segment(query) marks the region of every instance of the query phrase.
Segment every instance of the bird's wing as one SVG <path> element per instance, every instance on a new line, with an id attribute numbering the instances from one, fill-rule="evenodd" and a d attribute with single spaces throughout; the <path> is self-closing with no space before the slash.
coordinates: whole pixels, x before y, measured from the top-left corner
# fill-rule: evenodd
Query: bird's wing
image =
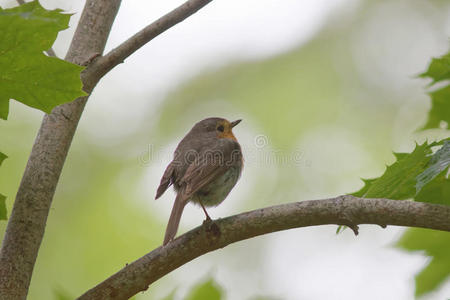
<path id="1" fill-rule="evenodd" d="M 193 194 L 226 172 L 230 167 L 232 165 L 238 162 L 234 156 L 234 150 L 238 149 L 239 145 L 234 142 L 220 141 L 218 144 L 207 150 L 202 151 L 198 156 L 189 166 L 180 181 L 180 185 L 185 186 L 184 194 L 186 199 L 190 198 Z"/>
<path id="2" fill-rule="evenodd" d="M 167 189 L 173 182 L 172 183 L 172 179 L 174 171 L 174 165 L 173 160 L 167 167 L 161 179 L 160 184 L 157 190 L 157 195 L 156 193 L 155 199 L 158 199 Z"/>
<path id="3" fill-rule="evenodd" d="M 191 164 L 188 168 L 181 181 L 181 185 L 185 185 L 185 198 L 188 199 L 196 192 L 209 183 L 221 175 L 225 173 L 228 168 L 228 166 L 222 163 L 213 162 L 208 159 L 204 157 L 200 157 Z"/>

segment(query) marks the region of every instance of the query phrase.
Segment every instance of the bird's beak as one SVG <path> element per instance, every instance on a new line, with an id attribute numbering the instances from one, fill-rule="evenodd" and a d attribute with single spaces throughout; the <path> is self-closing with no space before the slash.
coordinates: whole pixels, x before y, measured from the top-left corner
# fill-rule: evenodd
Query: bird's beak
<path id="1" fill-rule="evenodd" d="M 238 119 L 240 120 L 236 120 L 232 122 L 231 121 L 231 126 L 232 128 L 239 124 L 242 120 L 243 119 Z"/>

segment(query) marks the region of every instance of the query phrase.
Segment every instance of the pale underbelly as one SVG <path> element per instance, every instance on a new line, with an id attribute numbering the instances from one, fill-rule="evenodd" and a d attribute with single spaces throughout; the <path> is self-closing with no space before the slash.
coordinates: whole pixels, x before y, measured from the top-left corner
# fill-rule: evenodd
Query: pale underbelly
<path id="1" fill-rule="evenodd" d="M 205 206 L 216 206 L 220 204 L 227 196 L 235 185 L 239 178 L 240 174 L 240 167 L 236 166 L 233 166 L 222 175 L 198 191 L 192 196 L 191 201 L 195 203 L 203 202 L 201 203 Z"/>

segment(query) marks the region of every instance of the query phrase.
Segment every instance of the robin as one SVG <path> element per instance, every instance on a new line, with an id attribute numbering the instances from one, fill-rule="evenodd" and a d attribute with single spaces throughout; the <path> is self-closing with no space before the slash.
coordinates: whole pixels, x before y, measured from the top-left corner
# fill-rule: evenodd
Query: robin
<path id="1" fill-rule="evenodd" d="M 243 165 L 243 159 L 240 145 L 231 129 L 241 122 L 241 120 L 230 122 L 222 118 L 207 118 L 195 124 L 178 145 L 175 151 L 173 160 L 166 168 L 157 191 L 155 199 L 159 198 L 172 183 L 177 193 L 165 234 L 163 245 L 165 245 L 175 237 L 184 207 L 189 202 L 193 202 L 201 206 L 206 216 L 206 220 L 211 220 L 204 206 L 217 206 L 226 198 L 239 179 Z"/>

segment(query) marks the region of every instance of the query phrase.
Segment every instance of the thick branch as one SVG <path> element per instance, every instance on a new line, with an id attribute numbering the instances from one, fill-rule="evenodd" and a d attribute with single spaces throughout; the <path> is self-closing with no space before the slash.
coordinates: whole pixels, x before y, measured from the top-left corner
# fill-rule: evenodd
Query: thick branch
<path id="1" fill-rule="evenodd" d="M 439 230 L 450 231 L 450 206 L 432 204 L 408 201 L 381 199 L 366 199 L 349 196 L 340 197 L 322 200 L 305 201 L 280 205 L 256 210 L 217 220 L 212 223 L 206 223 L 177 238 L 166 246 L 157 248 L 134 262 L 127 265 L 121 270 L 81 296 L 78 300 L 99 299 L 127 299 L 139 292 L 147 289 L 149 285 L 173 270 L 204 254 L 226 246 L 232 243 L 268 233 L 294 228 L 321 225 L 334 224 L 351 226 L 356 231 L 358 224 L 376 224 L 382 226 L 391 225 L 428 228 Z"/>
<path id="2" fill-rule="evenodd" d="M 88 72 L 93 76 L 99 78 L 103 76 L 117 65 L 123 62 L 123 61 L 137 50 L 159 35 L 187 18 L 195 13 L 213 0 L 189 0 L 157 20 L 150 24 L 104 56 L 97 59 L 89 66 Z"/>
<path id="3" fill-rule="evenodd" d="M 46 222 L 52 200 L 63 165 L 84 106 L 88 97 L 81 97 L 72 102 L 56 107 L 50 115 L 45 115 L 31 152 L 21 183 L 18 190 L 11 215 L 6 230 L 0 253 L 0 299 L 25 299 L 26 297 L 38 251 L 44 234 Z M 103 52 L 106 41 L 120 4 L 120 0 L 87 0 L 84 9 L 65 60 L 80 64 L 86 61 L 94 53 L 99 53 Z M 85 92 L 91 92 L 98 80 L 87 79 L 82 76 Z"/>
<path id="4" fill-rule="evenodd" d="M 58 180 L 74 134 L 88 97 L 81 97 L 72 102 L 56 107 L 50 115 L 45 115 L 28 161 L 16 198 L 6 231 L 0 252 L 0 299 L 25 299 L 26 297 L 38 251 L 44 234 L 47 217 Z M 113 22 L 120 5 L 121 0 L 87 0 L 70 48 L 66 57 L 67 61 L 79 64 L 89 63 L 92 59 L 102 53 Z M 85 92 L 90 93 L 98 82 L 107 72 L 149 41 L 171 27 L 193 14 L 212 0 L 190 0 L 145 28 L 105 56 L 94 61 L 81 75 Z M 23 0 L 17 0 L 22 4 Z"/>
<path id="5" fill-rule="evenodd" d="M 38 251 L 44 234 L 47 217 L 58 180 L 74 134 L 88 97 L 81 97 L 70 103 L 56 107 L 50 115 L 45 115 L 28 161 L 16 198 L 6 231 L 0 252 L 0 299 L 22 299 L 26 297 Z M 79 64 L 89 63 L 92 59 L 102 53 L 113 22 L 120 5 L 121 0 L 87 0 L 70 48 L 66 57 L 67 61 Z M 145 28 L 105 56 L 94 61 L 81 75 L 85 92 L 90 93 L 98 82 L 107 72 L 149 41 L 171 27 L 182 21 L 213 0 L 190 0 Z M 52 48 L 48 53 L 52 56 Z M 23 4 L 23 0 L 17 1 Z"/>

